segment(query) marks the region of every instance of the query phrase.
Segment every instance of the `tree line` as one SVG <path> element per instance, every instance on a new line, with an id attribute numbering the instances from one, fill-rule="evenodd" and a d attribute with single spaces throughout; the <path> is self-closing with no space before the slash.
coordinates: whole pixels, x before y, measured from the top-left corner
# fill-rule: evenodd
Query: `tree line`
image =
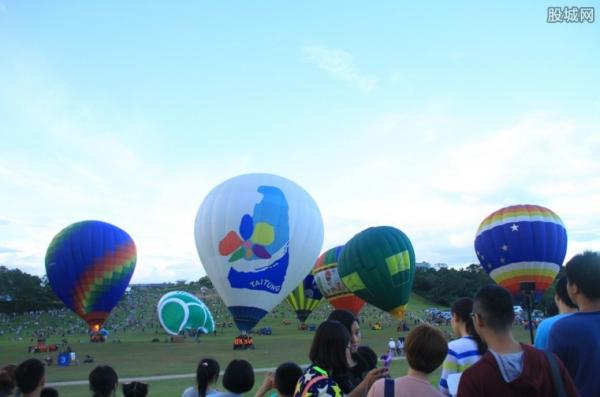
<path id="1" fill-rule="evenodd" d="M 417 268 L 413 287 L 413 291 L 424 298 L 440 305 L 450 307 L 456 300 L 466 297 L 473 297 L 480 288 L 486 285 L 495 283 L 479 264 L 472 264 L 463 269 L 443 268 L 438 269 L 428 268 Z M 553 298 L 555 289 L 554 291 L 554 284 L 544 295 L 542 299 L 534 305 L 534 308 L 539 309 L 545 312 L 552 312 L 554 304 Z M 559 275 L 563 274 L 564 268 Z"/>
<path id="2" fill-rule="evenodd" d="M 36 310 L 45 310 L 64 307 L 63 303 L 56 297 L 49 284 L 46 276 L 40 277 L 26 273 L 18 269 L 9 269 L 4 266 L 0 266 L 0 312 L 9 313 L 17 312 L 18 313 Z"/>
<path id="3" fill-rule="evenodd" d="M 494 283 L 487 273 L 478 265 L 472 264 L 463 269 L 443 268 L 437 269 L 429 268 L 425 269 L 421 268 L 416 269 L 413 291 L 424 298 L 438 305 L 449 307 L 457 300 L 463 297 L 472 297 L 483 286 Z M 63 303 L 56 297 L 49 284 L 46 276 L 40 277 L 26 273 L 18 269 L 9 269 L 4 266 L 0 266 L 0 312 L 9 313 L 51 309 L 64 307 Z M 546 312 L 551 309 L 553 302 L 554 289 L 552 286 L 535 307 Z M 213 288 L 212 282 L 205 276 L 193 284 Z"/>

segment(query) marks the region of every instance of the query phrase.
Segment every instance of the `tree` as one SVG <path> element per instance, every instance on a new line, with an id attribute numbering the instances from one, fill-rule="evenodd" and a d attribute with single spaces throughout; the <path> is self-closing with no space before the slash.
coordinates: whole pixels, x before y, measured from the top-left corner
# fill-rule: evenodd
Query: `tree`
<path id="1" fill-rule="evenodd" d="M 57 300 L 46 279 L 41 279 L 37 276 L 28 274 L 18 269 L 9 269 L 4 266 L 0 266 L 0 290 L 2 294 L 11 298 L 10 301 L 5 301 L 0 309 L 6 311 L 17 312 L 35 310 L 41 310 L 62 305 Z"/>

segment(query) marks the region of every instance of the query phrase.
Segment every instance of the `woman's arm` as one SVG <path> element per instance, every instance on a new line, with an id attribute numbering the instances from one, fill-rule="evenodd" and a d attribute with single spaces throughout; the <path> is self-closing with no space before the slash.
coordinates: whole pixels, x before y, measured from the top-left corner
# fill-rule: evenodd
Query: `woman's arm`
<path id="1" fill-rule="evenodd" d="M 366 397 L 369 390 L 375 381 L 381 378 L 387 377 L 389 373 L 388 368 L 383 367 L 381 368 L 375 368 L 368 372 L 362 382 L 351 392 L 346 396 L 351 397 Z"/>

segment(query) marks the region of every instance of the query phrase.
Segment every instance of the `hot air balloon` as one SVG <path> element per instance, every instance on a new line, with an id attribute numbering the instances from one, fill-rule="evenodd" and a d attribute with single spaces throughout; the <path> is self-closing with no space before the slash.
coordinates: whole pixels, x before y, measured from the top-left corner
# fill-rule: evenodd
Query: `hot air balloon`
<path id="1" fill-rule="evenodd" d="M 162 296 L 157 305 L 157 311 L 159 320 L 161 325 L 166 332 L 172 335 L 178 335 L 184 331 L 190 331 L 206 333 L 212 333 L 215 329 L 215 323 L 212 315 L 209 309 L 199 298 L 194 295 L 184 291 L 171 291 Z"/>
<path id="2" fill-rule="evenodd" d="M 347 242 L 341 254 L 338 269 L 343 282 L 351 291 L 369 303 L 391 314 L 398 319 L 402 319 L 405 312 L 405 307 L 409 299 L 415 275 L 415 255 L 411 242 L 405 234 L 396 228 L 388 226 L 381 226 L 366 229 L 354 236 L 351 240 Z"/>
<path id="3" fill-rule="evenodd" d="M 202 263 L 210 279 L 232 314 L 237 327 L 243 332 L 250 330 L 274 307 L 282 301 L 308 274 L 321 248 L 323 239 L 323 223 L 318 207 L 310 195 L 294 182 L 275 175 L 265 174 L 248 174 L 232 178 L 215 187 L 202 202 L 195 219 L 195 234 L 196 246 Z"/>
<path id="4" fill-rule="evenodd" d="M 338 261 L 344 246 L 338 246 L 324 252 L 317 260 L 312 273 L 319 289 L 323 295 L 335 309 L 342 309 L 349 310 L 357 316 L 366 302 L 356 295 L 343 284 L 338 272 Z"/>
<path id="5" fill-rule="evenodd" d="M 548 208 L 535 205 L 516 205 L 503 208 L 486 217 L 480 225 L 477 232 L 474 245 L 476 253 L 482 267 L 496 283 L 507 289 L 516 297 L 520 297 L 521 288 L 529 283 L 529 287 L 534 289 L 534 299 L 539 300 L 544 292 L 552 283 L 558 273 L 566 255 L 567 241 L 567 232 L 560 218 Z"/>
<path id="6" fill-rule="evenodd" d="M 111 312 L 123 295 L 129 283 L 135 268 L 136 260 L 136 247 L 130 236 L 120 228 L 101 221 L 82 221 L 69 226 L 57 234 L 48 247 L 45 259 L 46 270 L 49 283 L 56 295 L 88 324 L 91 332 L 98 332 Z"/>
<path id="7" fill-rule="evenodd" d="M 323 296 L 319 290 L 312 274 L 310 274 L 286 297 L 286 301 L 295 312 L 299 321 L 303 324 L 312 311 L 321 303 Z"/>

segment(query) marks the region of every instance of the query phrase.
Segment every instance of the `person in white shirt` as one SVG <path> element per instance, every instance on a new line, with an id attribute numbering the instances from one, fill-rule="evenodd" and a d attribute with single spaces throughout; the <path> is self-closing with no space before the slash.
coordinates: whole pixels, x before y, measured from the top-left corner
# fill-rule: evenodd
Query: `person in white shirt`
<path id="1" fill-rule="evenodd" d="M 388 347 L 391 355 L 395 355 L 396 353 L 396 344 L 394 340 L 394 338 L 390 338 L 389 342 L 388 343 Z"/>

